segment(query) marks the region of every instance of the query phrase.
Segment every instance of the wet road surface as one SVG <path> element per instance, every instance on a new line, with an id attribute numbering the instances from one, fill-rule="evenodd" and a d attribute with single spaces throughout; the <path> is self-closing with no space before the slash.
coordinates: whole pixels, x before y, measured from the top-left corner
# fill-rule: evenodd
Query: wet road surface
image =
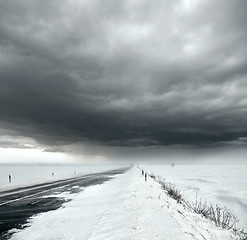
<path id="1" fill-rule="evenodd" d="M 92 185 L 101 184 L 111 179 L 114 175 L 123 173 L 130 168 L 123 168 L 120 169 L 86 175 L 76 177 L 42 184 L 33 185 L 28 187 L 24 187 L 8 191 L 0 192 L 0 239 L 5 240 L 9 239 L 12 234 L 8 231 L 14 228 L 20 229 L 24 228 L 28 218 L 34 215 L 39 213 L 57 209 L 62 206 L 63 203 L 70 200 L 55 195 L 65 192 L 72 194 L 77 193 L 81 191 L 85 188 Z"/>

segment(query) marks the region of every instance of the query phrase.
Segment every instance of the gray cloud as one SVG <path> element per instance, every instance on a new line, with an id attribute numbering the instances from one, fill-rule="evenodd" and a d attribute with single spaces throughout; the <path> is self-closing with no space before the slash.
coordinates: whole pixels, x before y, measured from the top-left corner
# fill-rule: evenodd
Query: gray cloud
<path id="1" fill-rule="evenodd" d="M 246 116 L 247 104 L 246 90 L 247 86 L 247 60 L 246 1 L 227 1 L 222 2 L 208 1 L 120 1 L 59 1 L 55 0 L 39 1 L 13 1 L 0 1 L 0 128 L 11 130 L 12 135 L 28 137 L 44 145 L 55 146 L 91 142 L 101 145 L 115 146 L 188 145 L 213 145 L 223 142 L 231 142 L 247 136 Z"/>

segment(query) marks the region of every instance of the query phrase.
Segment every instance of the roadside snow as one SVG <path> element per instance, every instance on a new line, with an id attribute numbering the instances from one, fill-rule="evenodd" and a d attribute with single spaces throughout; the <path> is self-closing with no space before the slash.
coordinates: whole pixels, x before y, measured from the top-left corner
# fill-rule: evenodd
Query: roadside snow
<path id="1" fill-rule="evenodd" d="M 225 206 L 239 218 L 238 227 L 247 229 L 247 180 L 246 176 L 247 168 L 247 164 L 239 164 L 235 163 L 233 164 L 177 164 L 173 167 L 167 164 L 159 165 L 150 164 L 140 166 L 141 168 L 150 173 L 160 177 L 165 178 L 165 182 L 174 185 L 181 191 L 182 195 L 187 201 L 194 202 L 196 201 L 196 197 L 200 198 L 208 204 L 217 204 L 223 207 Z"/>
<path id="2" fill-rule="evenodd" d="M 129 240 L 133 239 L 140 240 L 162 239 L 171 240 L 190 240 L 194 239 L 201 240 L 231 240 L 230 232 L 215 227 L 212 223 L 198 215 L 187 212 L 182 206 L 162 192 L 160 185 L 150 178 L 145 182 L 140 170 L 135 167 L 125 173 L 117 176 L 113 179 L 101 185 L 97 185 L 86 188 L 83 192 L 72 195 L 72 201 L 65 203 L 62 208 L 35 216 L 31 218 L 27 228 L 18 231 L 12 236 L 11 240 L 59 240 L 57 239 L 70 240 Z"/>
<path id="3" fill-rule="evenodd" d="M 79 177 L 77 176 L 88 174 L 122 168 L 127 166 L 123 164 L 122 165 L 104 164 L 93 164 L 55 165 L 29 165 L 31 164 L 23 165 L 14 165 L 12 164 L 8 165 L 4 165 L 0 164 L 0 192 L 4 191 L 18 188 L 31 186 L 37 184 L 41 184 L 61 180 L 68 178 Z M 11 183 L 8 182 L 9 178 L 9 173 L 13 179 Z"/>

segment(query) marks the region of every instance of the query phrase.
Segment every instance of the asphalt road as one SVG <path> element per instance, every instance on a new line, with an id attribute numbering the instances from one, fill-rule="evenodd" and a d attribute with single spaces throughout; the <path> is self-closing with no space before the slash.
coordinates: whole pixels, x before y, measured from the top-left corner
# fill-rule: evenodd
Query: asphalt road
<path id="1" fill-rule="evenodd" d="M 11 235 L 8 231 L 14 228 L 20 229 L 24 228 L 27 221 L 30 217 L 36 214 L 53 210 L 60 208 L 65 201 L 70 201 L 55 195 L 65 192 L 72 194 L 77 193 L 81 191 L 87 187 L 92 185 L 101 184 L 110 179 L 116 174 L 120 174 L 125 172 L 129 168 L 120 169 L 86 175 L 76 177 L 42 184 L 34 185 L 28 187 L 24 187 L 8 191 L 0 192 L 0 239 L 5 240 L 9 239 Z"/>

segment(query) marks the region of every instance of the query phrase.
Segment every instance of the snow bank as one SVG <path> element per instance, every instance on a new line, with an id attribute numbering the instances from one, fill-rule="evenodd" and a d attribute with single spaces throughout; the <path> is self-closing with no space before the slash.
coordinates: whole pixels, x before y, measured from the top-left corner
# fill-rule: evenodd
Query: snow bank
<path id="1" fill-rule="evenodd" d="M 173 184 L 180 190 L 184 198 L 190 202 L 194 202 L 197 196 L 203 200 L 206 200 L 208 204 L 218 204 L 222 206 L 225 206 L 240 219 L 239 226 L 245 228 L 247 227 L 247 180 L 246 176 L 247 168 L 247 164 L 217 164 L 219 165 L 211 164 L 189 164 L 187 165 L 177 164 L 173 167 L 166 165 L 144 165 L 140 166 L 152 174 L 165 178 L 165 182 Z"/>
<path id="2" fill-rule="evenodd" d="M 160 185 L 150 178 L 145 182 L 140 170 L 135 167 L 130 170 L 101 185 L 92 186 L 87 188 L 82 192 L 78 193 L 72 195 L 72 201 L 66 203 L 60 209 L 35 216 L 30 219 L 29 226 L 23 230 L 18 231 L 12 236 L 11 240 L 51 240 L 58 239 L 79 240 L 83 239 L 92 240 L 129 240 L 133 239 L 140 240 L 159 240 L 164 239 L 169 240 L 190 240 L 195 239 L 200 240 L 231 239 L 229 232 L 215 227 L 212 223 L 195 214 L 187 212 L 175 201 L 167 196 L 161 189 Z"/>

